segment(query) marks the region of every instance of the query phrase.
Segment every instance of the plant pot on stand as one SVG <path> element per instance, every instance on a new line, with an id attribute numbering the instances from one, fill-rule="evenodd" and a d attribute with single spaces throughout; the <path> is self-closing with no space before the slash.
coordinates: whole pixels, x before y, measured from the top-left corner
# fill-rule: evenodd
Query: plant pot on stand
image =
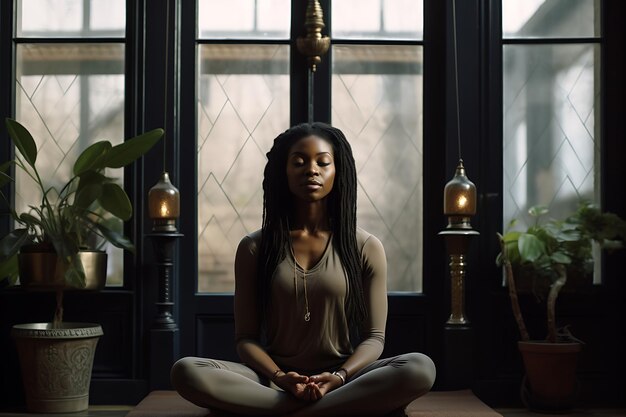
<path id="1" fill-rule="evenodd" d="M 28 412 L 51 413 L 75 412 L 87 410 L 89 402 L 89 390 L 93 361 L 98 340 L 103 334 L 100 324 L 88 323 L 55 322 L 20 324 L 13 326 L 11 335 L 16 342 Z M 53 291 L 57 293 L 57 316 L 62 313 L 61 298 L 64 291 L 70 289 L 65 283 L 65 270 L 62 264 L 58 262 L 56 253 L 47 251 L 41 252 L 27 250 L 19 255 L 20 280 L 23 287 L 30 290 L 43 291 Z M 78 254 L 84 268 L 86 280 L 86 288 L 93 290 L 101 289 L 106 282 L 107 253 L 98 251 L 85 251 Z"/>

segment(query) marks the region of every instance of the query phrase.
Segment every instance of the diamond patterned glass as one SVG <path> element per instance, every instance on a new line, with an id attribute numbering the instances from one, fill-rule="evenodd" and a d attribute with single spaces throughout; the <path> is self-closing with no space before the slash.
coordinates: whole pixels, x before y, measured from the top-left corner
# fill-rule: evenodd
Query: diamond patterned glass
<path id="1" fill-rule="evenodd" d="M 289 47 L 285 45 L 199 45 L 197 121 L 198 195 L 198 292 L 234 292 L 234 259 L 237 246 L 243 236 L 260 228 L 262 215 L 262 180 L 266 157 L 274 138 L 289 127 Z"/>
<path id="2" fill-rule="evenodd" d="M 423 36 L 423 0 L 339 0 L 331 2 L 332 12 L 332 34 L 333 38 L 350 39 L 374 39 L 421 40 Z"/>
<path id="3" fill-rule="evenodd" d="M 502 17 L 503 33 L 505 38 L 556 38 L 589 37 L 600 36 L 600 0 L 502 0 Z"/>
<path id="4" fill-rule="evenodd" d="M 48 38 L 63 37 L 124 37 L 126 21 L 126 0 L 16 0 L 16 33 L 18 37 L 44 37 Z"/>
<path id="5" fill-rule="evenodd" d="M 358 172 L 358 225 L 381 239 L 386 251 L 388 262 L 388 291 L 422 291 L 423 193 L 423 174 L 422 169 L 423 153 L 422 62 L 422 46 L 385 45 L 379 46 L 346 45 L 333 47 L 332 106 L 332 123 L 343 131 L 352 146 Z"/>
<path id="6" fill-rule="evenodd" d="M 199 39 L 205 39 L 209 38 L 216 39 L 287 39 L 290 33 L 291 11 L 291 0 L 198 0 L 198 23 Z"/>
<path id="7" fill-rule="evenodd" d="M 115 145 L 124 139 L 124 44 L 18 44 L 16 50 L 16 118 L 30 130 L 37 144 L 39 154 L 37 166 L 46 185 L 60 187 L 70 179 L 73 164 L 80 152 L 97 140 L 106 139 Z M 40 196 L 33 181 L 20 170 L 16 170 L 16 208 L 18 212 L 25 211 L 29 205 L 38 205 Z M 109 254 L 107 285 L 122 285 L 123 259 L 121 250 L 108 245 L 106 249 Z M 123 169 L 119 169 L 107 173 L 120 179 L 118 183 L 123 184 Z"/>
<path id="8" fill-rule="evenodd" d="M 549 206 L 551 217 L 562 218 L 576 208 L 580 199 L 596 201 L 600 191 L 600 136 L 599 132 L 600 68 L 600 46 L 591 44 L 571 44 L 567 45 L 504 45 L 504 221 L 505 229 L 512 218 L 522 219 L 522 225 L 528 224 L 527 209 L 531 206 L 539 204 Z"/>

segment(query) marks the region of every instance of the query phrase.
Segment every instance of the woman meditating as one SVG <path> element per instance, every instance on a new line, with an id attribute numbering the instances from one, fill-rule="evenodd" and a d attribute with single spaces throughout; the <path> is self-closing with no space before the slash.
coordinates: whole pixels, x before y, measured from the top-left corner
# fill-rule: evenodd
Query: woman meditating
<path id="1" fill-rule="evenodd" d="M 316 416 L 339 416 L 402 415 L 407 404 L 429 391 L 435 380 L 435 366 L 429 357 L 419 353 L 410 353 L 386 359 L 379 359 L 384 347 L 387 312 L 386 261 L 383 246 L 377 238 L 356 226 L 356 207 L 357 185 L 355 164 L 350 145 L 341 131 L 323 123 L 297 125 L 275 138 L 264 172 L 264 207 L 262 229 L 242 238 L 235 257 L 235 321 L 236 347 L 243 364 L 195 357 L 183 358 L 174 364 L 171 375 L 173 385 L 184 398 L 200 406 L 227 413 L 297 417 Z"/>

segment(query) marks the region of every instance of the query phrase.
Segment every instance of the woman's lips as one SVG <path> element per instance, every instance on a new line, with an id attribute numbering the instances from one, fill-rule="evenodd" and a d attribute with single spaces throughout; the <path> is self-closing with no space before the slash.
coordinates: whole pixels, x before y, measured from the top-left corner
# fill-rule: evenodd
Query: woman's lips
<path id="1" fill-rule="evenodd" d="M 313 191 L 318 189 L 322 187 L 322 184 L 316 181 L 308 181 L 304 183 L 303 182 L 303 187 L 304 187 L 309 190 Z"/>

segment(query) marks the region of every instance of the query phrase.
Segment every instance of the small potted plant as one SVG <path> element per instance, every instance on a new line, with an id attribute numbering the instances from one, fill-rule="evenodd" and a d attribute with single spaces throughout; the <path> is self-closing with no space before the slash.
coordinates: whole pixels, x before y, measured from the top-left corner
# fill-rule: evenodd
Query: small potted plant
<path id="1" fill-rule="evenodd" d="M 528 212 L 535 222 L 524 230 L 514 230 L 516 220 L 512 221 L 508 231 L 503 235 L 499 235 L 501 250 L 496 259 L 497 264 L 504 267 L 505 274 L 514 317 L 522 339 L 518 344 L 523 360 L 526 374 L 522 389 L 522 399 L 529 407 L 545 411 L 559 411 L 572 407 L 576 388 L 575 372 L 579 353 L 582 349 L 582 342 L 574 337 L 567 327 L 557 328 L 556 311 L 557 298 L 571 275 L 585 276 L 590 279 L 594 266 L 593 250 L 594 244 L 601 249 L 620 249 L 626 237 L 626 222 L 615 214 L 603 212 L 591 203 L 581 203 L 575 212 L 563 220 L 546 219 L 548 212 L 547 208 L 540 206 L 531 207 Z M 546 303 L 546 323 L 547 335 L 545 340 L 531 340 L 519 304 L 516 276 L 537 281 L 531 288 L 547 288 L 547 294 L 535 294 Z"/>
<path id="2" fill-rule="evenodd" d="M 72 176 L 60 189 L 47 185 L 36 167 L 38 153 L 35 141 L 27 129 L 17 121 L 7 118 L 6 125 L 10 137 L 17 150 L 15 159 L 0 165 L 0 187 L 14 180 L 7 172 L 12 165 L 26 173 L 37 184 L 41 197 L 39 204 L 29 206 L 29 210 L 19 213 L 9 204 L 9 200 L 2 194 L 16 227 L 0 240 L 0 287 L 14 284 L 19 276 L 21 288 L 56 292 L 57 306 L 52 323 L 34 323 L 15 325 L 11 331 L 18 348 L 28 410 L 35 412 L 69 412 L 85 410 L 88 406 L 88 394 L 91 371 L 97 340 L 103 333 L 100 325 L 88 323 L 63 323 L 63 291 L 70 289 L 102 289 L 106 279 L 107 253 L 98 249 L 104 241 L 126 250 L 135 250 L 132 242 L 113 226 L 131 218 L 133 211 L 129 196 L 106 172 L 107 168 L 120 168 L 130 164 L 151 149 L 163 135 L 163 129 L 155 129 L 114 146 L 109 141 L 98 141 L 84 150 L 72 165 Z"/>

